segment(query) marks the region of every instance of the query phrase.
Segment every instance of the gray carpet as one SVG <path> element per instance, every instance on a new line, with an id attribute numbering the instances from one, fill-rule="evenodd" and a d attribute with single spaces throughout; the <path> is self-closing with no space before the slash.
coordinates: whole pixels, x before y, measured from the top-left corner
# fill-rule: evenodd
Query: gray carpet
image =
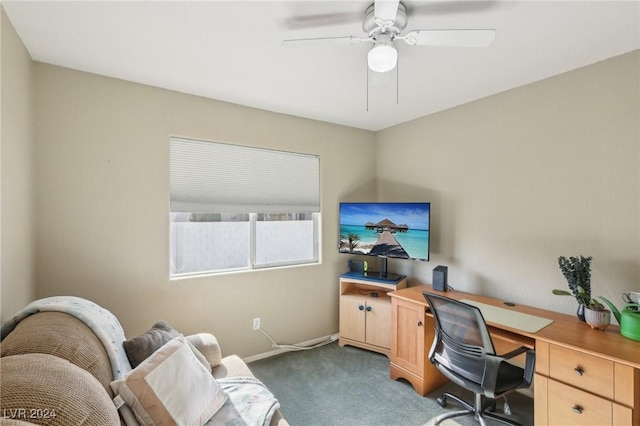
<path id="1" fill-rule="evenodd" d="M 447 410 L 458 410 L 459 406 L 452 402 L 443 409 L 434 399 L 445 391 L 452 392 L 471 402 L 471 394 L 452 384 L 446 385 L 426 397 L 419 396 L 407 381 L 394 381 L 389 378 L 389 361 L 386 356 L 349 346 L 341 347 L 336 342 L 322 347 L 306 351 L 290 352 L 250 363 L 250 368 L 258 378 L 266 384 L 280 402 L 283 415 L 292 426 L 359 426 L 428 425 L 433 418 Z M 509 395 L 509 404 L 513 413 L 511 418 L 525 425 L 533 425 L 533 400 L 519 393 Z M 473 417 L 461 417 L 442 425 L 477 425 Z M 502 414 L 502 402 L 498 403 L 498 414 Z M 500 423 L 489 421 L 491 425 Z"/>

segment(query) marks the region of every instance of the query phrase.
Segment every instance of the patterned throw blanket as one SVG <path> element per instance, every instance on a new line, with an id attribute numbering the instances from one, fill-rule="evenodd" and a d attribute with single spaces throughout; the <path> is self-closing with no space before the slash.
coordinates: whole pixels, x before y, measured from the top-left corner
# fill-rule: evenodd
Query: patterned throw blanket
<path id="1" fill-rule="evenodd" d="M 39 312 L 62 312 L 76 317 L 88 326 L 100 340 L 104 347 L 111 364 L 114 379 L 119 379 L 132 369 L 124 349 L 123 343 L 125 339 L 123 328 L 117 319 L 111 312 L 92 302 L 82 298 L 71 296 L 56 296 L 37 300 L 28 305 L 20 311 L 12 318 L 3 323 L 0 330 L 0 341 L 4 339 L 17 325 L 22 319 Z M 278 401 L 262 382 L 252 377 L 230 377 L 217 380 L 223 390 L 228 394 L 229 398 L 223 407 L 207 422 L 205 426 L 268 426 L 274 413 L 279 407 Z M 123 416 L 128 425 L 139 425 L 132 413 Z"/>
<path id="2" fill-rule="evenodd" d="M 125 338 L 123 328 L 117 319 L 111 312 L 92 302 L 79 297 L 69 296 L 56 296 L 37 300 L 31 303 L 21 310 L 12 318 L 3 323 L 0 332 L 0 341 L 4 339 L 16 326 L 20 321 L 30 315 L 40 312 L 62 312 L 73 316 L 85 323 L 101 341 L 110 360 L 114 379 L 122 378 L 131 368 L 123 346 Z"/>
<path id="3" fill-rule="evenodd" d="M 268 390 L 264 384 L 257 379 L 252 377 L 230 377 L 226 378 L 216 379 L 220 386 L 227 394 L 229 398 L 223 406 L 204 426 L 268 426 L 276 410 L 281 406 L 272 393 Z"/>

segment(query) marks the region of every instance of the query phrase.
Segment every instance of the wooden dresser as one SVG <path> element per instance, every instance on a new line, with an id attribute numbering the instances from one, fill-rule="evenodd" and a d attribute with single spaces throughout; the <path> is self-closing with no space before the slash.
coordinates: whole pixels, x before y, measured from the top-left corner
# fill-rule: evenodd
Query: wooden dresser
<path id="1" fill-rule="evenodd" d="M 507 325 L 488 322 L 497 352 L 502 353 L 521 345 L 536 348 L 536 369 L 534 385 L 534 417 L 536 425 L 629 425 L 640 426 L 640 342 L 628 339 L 620 335 L 618 326 L 611 326 L 605 331 L 593 330 L 585 323 L 573 316 L 523 305 L 507 306 L 502 300 L 458 291 L 441 292 L 433 291 L 430 285 L 412 287 L 389 293 L 392 300 L 391 359 L 390 375 L 392 379 L 402 378 L 410 382 L 419 394 L 425 395 L 445 383 L 446 379 L 428 362 L 428 354 L 434 335 L 434 324 L 422 291 L 430 291 L 457 299 L 466 299 L 553 320 L 551 324 L 534 333 L 511 328 Z"/>

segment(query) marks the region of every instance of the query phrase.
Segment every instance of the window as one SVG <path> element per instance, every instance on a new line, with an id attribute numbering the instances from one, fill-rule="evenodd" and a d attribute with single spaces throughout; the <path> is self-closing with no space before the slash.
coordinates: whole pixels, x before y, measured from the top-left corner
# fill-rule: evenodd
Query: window
<path id="1" fill-rule="evenodd" d="M 319 160 L 317 156 L 218 143 L 172 138 L 170 142 L 171 196 L 170 220 L 171 232 L 170 272 L 172 277 L 225 271 L 264 268 L 278 266 L 317 263 L 319 258 Z"/>

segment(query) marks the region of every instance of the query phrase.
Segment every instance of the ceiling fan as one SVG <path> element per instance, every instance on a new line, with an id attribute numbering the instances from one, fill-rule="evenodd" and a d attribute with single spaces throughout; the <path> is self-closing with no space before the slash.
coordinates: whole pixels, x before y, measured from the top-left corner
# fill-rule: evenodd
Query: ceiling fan
<path id="1" fill-rule="evenodd" d="M 368 66 L 373 72 L 384 73 L 389 72 L 396 67 L 398 59 L 398 53 L 395 42 L 400 39 L 410 46 L 485 47 L 494 42 L 496 33 L 495 29 L 447 29 L 413 30 L 403 34 L 401 33 L 407 25 L 407 13 L 405 5 L 398 0 L 376 0 L 364 12 L 362 27 L 368 37 L 358 37 L 354 36 L 294 39 L 284 40 L 283 45 L 288 46 L 338 44 L 351 45 L 368 42 L 373 44 L 368 53 L 367 60 Z"/>

